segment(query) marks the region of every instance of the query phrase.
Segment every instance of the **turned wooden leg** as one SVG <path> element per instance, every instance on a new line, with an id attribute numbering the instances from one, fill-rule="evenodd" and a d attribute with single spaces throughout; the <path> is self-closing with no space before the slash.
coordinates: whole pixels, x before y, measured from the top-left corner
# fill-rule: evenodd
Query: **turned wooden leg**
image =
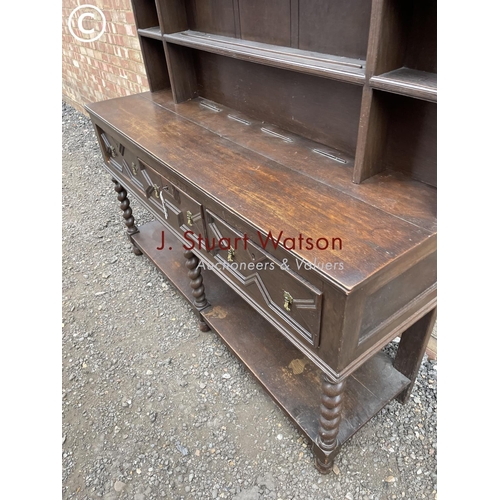
<path id="1" fill-rule="evenodd" d="M 200 313 L 201 311 L 210 305 L 205 296 L 205 289 L 203 283 L 203 277 L 201 273 L 201 269 L 198 267 L 199 259 L 192 251 L 188 250 L 184 252 L 184 257 L 187 259 L 185 265 L 188 269 L 188 276 L 191 280 L 190 285 L 193 290 L 192 294 L 194 298 L 194 304 L 199 314 L 199 326 L 200 330 L 205 332 L 211 330 L 203 319 Z"/>
<path id="2" fill-rule="evenodd" d="M 125 224 L 127 228 L 127 233 L 131 242 L 133 247 L 133 251 L 135 255 L 142 255 L 141 251 L 134 243 L 131 238 L 132 235 L 138 233 L 139 231 L 135 224 L 135 220 L 132 214 L 132 210 L 130 206 L 130 201 L 126 189 L 115 179 L 111 179 L 115 185 L 114 189 L 117 193 L 117 197 L 120 202 L 120 207 L 123 212 L 123 217 L 125 220 Z"/>
<path id="3" fill-rule="evenodd" d="M 428 313 L 410 327 L 402 334 L 396 356 L 394 362 L 394 367 L 400 372 L 410 379 L 410 385 L 405 388 L 397 397 L 398 401 L 404 404 L 408 401 L 414 384 L 431 334 L 434 326 L 437 313 L 436 307 Z"/>
<path id="4" fill-rule="evenodd" d="M 333 464 L 333 460 L 340 450 L 340 445 L 337 438 L 342 417 L 343 399 L 346 380 L 336 383 L 329 378 L 326 374 L 323 374 L 322 389 L 318 437 L 313 448 L 315 456 L 315 464 L 317 468 L 321 473 L 326 474 L 331 471 Z"/>

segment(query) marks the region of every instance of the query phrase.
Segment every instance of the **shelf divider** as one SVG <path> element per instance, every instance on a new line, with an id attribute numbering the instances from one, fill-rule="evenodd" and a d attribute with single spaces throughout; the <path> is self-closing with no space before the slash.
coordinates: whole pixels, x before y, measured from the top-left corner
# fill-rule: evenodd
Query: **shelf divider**
<path id="1" fill-rule="evenodd" d="M 353 176 L 353 182 L 359 184 L 371 177 L 379 173 L 383 170 L 383 165 L 381 161 L 385 147 L 387 127 L 387 118 L 382 105 L 375 95 L 373 89 L 366 86 L 363 90 L 360 124 L 358 135 L 358 139 Z"/>

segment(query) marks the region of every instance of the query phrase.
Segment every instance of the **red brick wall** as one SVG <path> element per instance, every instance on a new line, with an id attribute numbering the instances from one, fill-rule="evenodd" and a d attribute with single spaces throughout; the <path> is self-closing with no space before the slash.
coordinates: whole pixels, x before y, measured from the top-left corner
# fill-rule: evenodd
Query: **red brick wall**
<path id="1" fill-rule="evenodd" d="M 130 2 L 130 0 L 62 0 L 63 39 L 62 55 L 63 99 L 81 112 L 85 103 L 98 101 L 141 92 L 149 90 Z M 68 21 L 71 13 L 77 6 L 86 4 L 94 5 L 102 11 L 106 18 L 106 27 L 104 33 L 98 40 L 90 42 L 79 41 L 69 32 Z M 83 21 L 83 27 L 88 30 L 94 28 L 96 34 L 100 31 L 99 16 L 95 13 L 96 22 L 88 18 Z M 94 36 L 78 32 L 77 23 L 78 15 L 83 12 L 93 12 L 89 9 L 84 9 L 74 16 L 72 24 L 74 33 L 82 38 Z"/>

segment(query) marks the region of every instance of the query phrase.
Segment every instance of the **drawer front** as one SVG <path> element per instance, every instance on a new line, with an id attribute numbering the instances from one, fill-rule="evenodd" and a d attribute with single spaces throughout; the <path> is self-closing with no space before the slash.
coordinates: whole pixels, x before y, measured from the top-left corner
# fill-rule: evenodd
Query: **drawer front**
<path id="1" fill-rule="evenodd" d="M 107 164 L 111 167 L 112 170 L 119 174 L 132 185 L 142 194 L 145 195 L 148 185 L 144 182 L 144 178 L 140 174 L 140 162 L 136 155 L 118 139 L 110 134 L 98 129 L 100 133 L 101 142 Z"/>
<path id="2" fill-rule="evenodd" d="M 105 132 L 98 128 L 101 145 L 105 157 L 108 163 L 115 169 L 119 172 L 123 172 L 123 167 L 121 161 L 123 157 L 123 152 L 119 141 L 109 134 Z"/>
<path id="3" fill-rule="evenodd" d="M 206 238 L 206 231 L 202 205 L 196 200 L 170 181 L 161 175 L 144 160 L 138 158 L 139 166 L 138 178 L 140 177 L 145 187 L 145 194 L 151 206 L 158 216 L 162 219 L 177 233 L 183 237 L 187 231 L 191 231 L 198 237 Z"/>
<path id="4" fill-rule="evenodd" d="M 206 233 L 202 205 L 196 200 L 163 176 L 152 166 L 150 161 L 138 157 L 116 137 L 108 133 L 98 129 L 105 158 L 108 165 L 133 188 L 136 194 L 143 196 L 147 205 L 159 219 L 164 222 L 180 236 L 184 239 L 184 233 L 191 230 L 197 237 L 206 238 Z"/>
<path id="5" fill-rule="evenodd" d="M 127 174 L 127 169 L 128 163 L 125 158 L 126 156 L 131 163 L 132 161 L 130 152 L 126 150 L 123 144 L 117 139 L 104 131 L 100 130 L 100 135 L 101 143 L 105 158 L 108 164 L 117 172 L 123 174 Z"/>
<path id="6" fill-rule="evenodd" d="M 207 248 L 217 263 L 217 267 L 230 281 L 238 292 L 244 296 L 250 298 L 252 303 L 269 318 L 294 335 L 304 339 L 315 347 L 319 346 L 321 321 L 322 292 L 291 270 L 281 261 L 267 252 L 258 244 L 250 240 L 243 234 L 229 225 L 216 215 L 207 209 Z"/>

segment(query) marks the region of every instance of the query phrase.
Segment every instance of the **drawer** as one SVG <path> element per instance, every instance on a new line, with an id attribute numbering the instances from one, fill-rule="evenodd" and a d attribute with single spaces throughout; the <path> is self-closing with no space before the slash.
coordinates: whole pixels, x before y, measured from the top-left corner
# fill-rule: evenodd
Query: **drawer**
<path id="1" fill-rule="evenodd" d="M 119 141 L 109 134 L 98 128 L 100 139 L 101 145 L 106 161 L 115 168 L 118 172 L 123 172 L 123 167 L 121 161 L 123 157 L 122 153 L 122 149 L 121 145 Z"/>
<path id="2" fill-rule="evenodd" d="M 136 176 L 144 186 L 144 192 L 148 204 L 160 218 L 164 221 L 176 232 L 184 238 L 184 233 L 191 230 L 196 237 L 206 238 L 206 232 L 202 205 L 190 195 L 160 174 L 144 160 L 139 158 L 138 161 L 139 168 Z"/>
<path id="3" fill-rule="evenodd" d="M 141 191 L 144 195 L 148 186 L 144 182 L 144 180 L 139 173 L 139 161 L 136 155 L 118 139 L 98 128 L 100 134 L 101 142 L 107 164 L 115 171 L 120 174 L 125 180 L 129 180 L 131 184 Z"/>
<path id="4" fill-rule="evenodd" d="M 150 161 L 138 157 L 120 140 L 98 127 L 101 144 L 106 162 L 117 175 L 134 188 L 135 193 L 144 197 L 146 204 L 153 212 L 159 218 L 184 239 L 184 233 L 191 230 L 196 237 L 206 238 L 206 233 L 202 205 L 195 199 L 162 175 L 152 166 Z"/>
<path id="5" fill-rule="evenodd" d="M 320 338 L 322 298 L 322 292 L 286 266 L 283 262 L 264 250 L 260 245 L 250 240 L 250 234 L 246 236 L 229 225 L 211 211 L 207 209 L 207 248 L 216 261 L 216 268 L 220 270 L 238 292 L 246 298 L 276 326 L 283 328 L 288 332 L 305 340 L 316 348 L 319 344 Z"/>

